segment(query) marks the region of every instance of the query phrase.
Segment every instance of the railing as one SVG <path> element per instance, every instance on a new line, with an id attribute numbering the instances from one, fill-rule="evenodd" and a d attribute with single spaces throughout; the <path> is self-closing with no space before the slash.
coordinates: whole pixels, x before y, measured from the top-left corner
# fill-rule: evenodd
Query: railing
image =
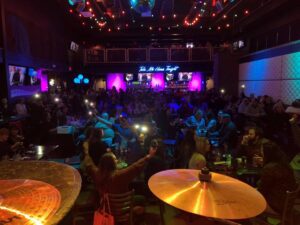
<path id="1" fill-rule="evenodd" d="M 104 63 L 132 63 L 167 62 L 197 62 L 212 61 L 213 49 L 205 46 L 200 48 L 121 48 L 99 49 L 86 49 L 85 52 L 85 59 L 84 57 L 85 64 Z"/>

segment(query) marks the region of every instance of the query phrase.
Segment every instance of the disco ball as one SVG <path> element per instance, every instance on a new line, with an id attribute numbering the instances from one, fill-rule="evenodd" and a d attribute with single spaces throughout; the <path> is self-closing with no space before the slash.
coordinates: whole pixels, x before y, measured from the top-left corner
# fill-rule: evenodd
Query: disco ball
<path id="1" fill-rule="evenodd" d="M 133 9 L 137 12 L 141 14 L 144 13 L 148 12 L 152 10 L 155 4 L 155 0 L 130 0 L 130 4 Z"/>

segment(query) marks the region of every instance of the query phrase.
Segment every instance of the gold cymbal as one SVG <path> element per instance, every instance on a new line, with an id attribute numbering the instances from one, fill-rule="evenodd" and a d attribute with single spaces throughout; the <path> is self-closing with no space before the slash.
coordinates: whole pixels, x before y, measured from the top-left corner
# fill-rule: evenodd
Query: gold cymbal
<path id="1" fill-rule="evenodd" d="M 66 215 L 73 205 L 80 191 L 81 185 L 81 179 L 80 175 L 78 171 L 72 167 L 65 164 L 58 163 L 46 161 L 0 161 L 0 179 L 4 180 L 17 179 L 29 179 L 44 182 L 53 186 L 59 191 L 61 198 L 60 206 L 56 212 L 45 224 L 49 225 L 56 224 Z"/>
<path id="2" fill-rule="evenodd" d="M 209 182 L 200 182 L 198 177 L 200 170 L 180 169 L 176 169 L 174 170 L 166 170 L 153 175 L 149 180 L 148 185 L 153 194 L 163 201 L 179 209 L 202 216 L 223 219 L 244 219 L 254 217 L 258 215 L 264 211 L 266 207 L 266 202 L 263 196 L 256 190 L 247 184 L 230 177 L 216 173 L 212 173 L 212 180 Z"/>
<path id="3" fill-rule="evenodd" d="M 40 225 L 44 224 L 51 219 L 51 218 L 59 208 L 60 204 L 61 197 L 59 191 L 53 186 L 43 182 L 32 180 L 14 179 L 12 180 L 0 180 L 0 221 L 6 221 L 6 223 L 13 225 L 21 224 L 32 225 Z"/>

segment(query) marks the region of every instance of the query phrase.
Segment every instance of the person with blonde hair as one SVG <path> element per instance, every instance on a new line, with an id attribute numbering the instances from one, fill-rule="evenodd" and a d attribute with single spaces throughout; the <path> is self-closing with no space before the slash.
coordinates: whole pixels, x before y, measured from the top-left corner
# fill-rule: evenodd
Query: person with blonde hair
<path id="1" fill-rule="evenodd" d="M 205 167 L 206 167 L 206 160 L 205 156 L 206 154 L 210 149 L 210 144 L 207 138 L 205 137 L 199 137 L 195 135 L 194 140 L 195 138 L 196 148 L 189 161 L 188 168 L 191 169 L 195 169 L 200 170 Z"/>
<path id="2" fill-rule="evenodd" d="M 197 136 L 195 133 L 194 137 L 195 143 L 195 152 L 202 153 L 200 154 L 206 155 L 206 153 L 210 151 L 210 144 L 208 138 L 204 137 Z"/>
<path id="3" fill-rule="evenodd" d="M 191 169 L 195 169 L 200 170 L 205 167 L 206 167 L 206 160 L 204 156 L 200 153 L 196 152 L 194 152 L 191 158 L 190 157 L 188 168 Z"/>

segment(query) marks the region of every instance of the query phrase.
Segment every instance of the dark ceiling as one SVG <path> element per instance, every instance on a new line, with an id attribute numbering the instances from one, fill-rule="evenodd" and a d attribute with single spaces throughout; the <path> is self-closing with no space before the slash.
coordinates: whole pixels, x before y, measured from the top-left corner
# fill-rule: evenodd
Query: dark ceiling
<path id="1" fill-rule="evenodd" d="M 202 42 L 209 40 L 213 42 L 218 41 L 241 34 L 249 27 L 259 23 L 264 20 L 287 13 L 293 4 L 297 4 L 297 0 L 57 0 L 73 20 L 76 23 L 82 28 L 82 36 L 87 41 L 96 43 L 107 42 L 117 42 L 128 43 L 141 40 L 146 41 L 153 42 L 157 40 L 169 42 L 179 42 L 184 39 L 185 41 L 192 40 Z"/>

